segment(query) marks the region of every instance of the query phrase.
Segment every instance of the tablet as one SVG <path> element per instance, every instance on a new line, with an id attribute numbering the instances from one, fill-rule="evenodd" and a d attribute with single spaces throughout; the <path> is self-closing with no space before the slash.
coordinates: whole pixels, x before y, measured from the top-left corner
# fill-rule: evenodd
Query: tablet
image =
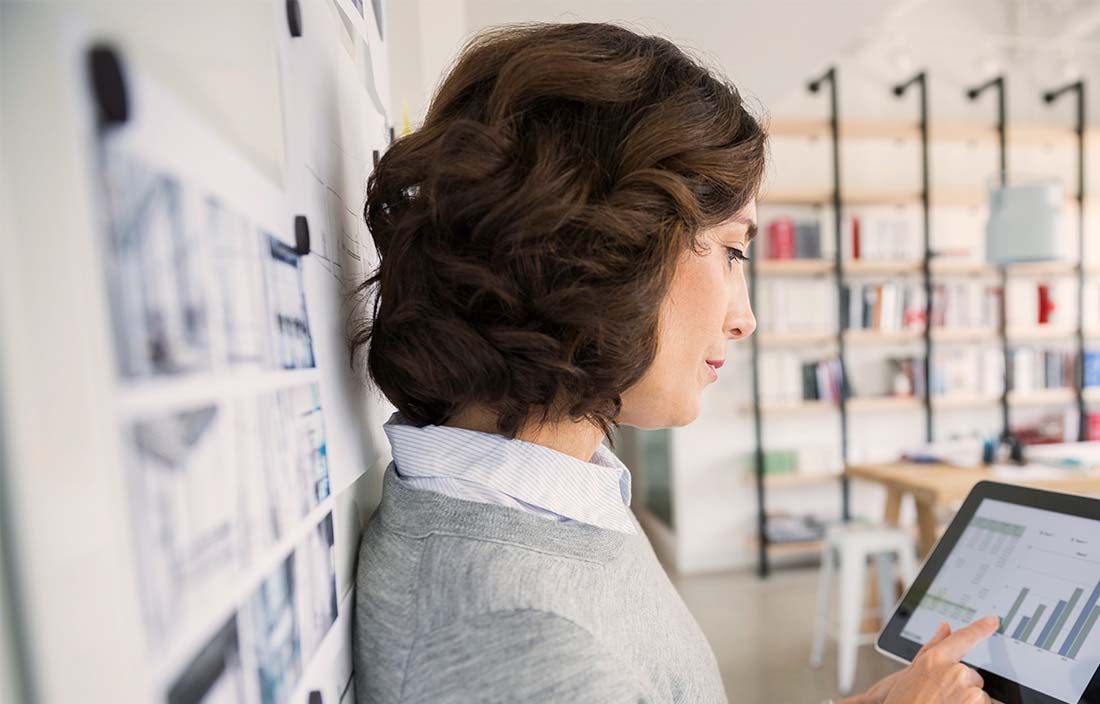
<path id="1" fill-rule="evenodd" d="M 877 639 L 876 648 L 885 655 L 908 663 L 944 620 L 955 630 L 989 614 L 1002 618 L 998 632 L 975 647 L 962 661 L 978 670 L 991 697 L 1007 704 L 1100 704 L 1100 505 L 1100 500 L 984 481 L 973 489 Z"/>

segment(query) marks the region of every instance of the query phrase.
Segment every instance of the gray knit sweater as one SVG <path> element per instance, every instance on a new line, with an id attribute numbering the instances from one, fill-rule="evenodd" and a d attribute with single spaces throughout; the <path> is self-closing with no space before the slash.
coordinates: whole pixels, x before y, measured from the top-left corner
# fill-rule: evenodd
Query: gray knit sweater
<path id="1" fill-rule="evenodd" d="M 703 704 L 726 701 L 715 658 L 701 631 L 672 586 L 640 529 L 636 536 L 582 524 L 563 524 L 506 507 L 465 501 L 402 485 L 391 466 L 386 470 L 382 503 L 366 528 L 360 548 L 355 606 L 354 644 L 357 700 L 361 702 L 689 702 Z"/>

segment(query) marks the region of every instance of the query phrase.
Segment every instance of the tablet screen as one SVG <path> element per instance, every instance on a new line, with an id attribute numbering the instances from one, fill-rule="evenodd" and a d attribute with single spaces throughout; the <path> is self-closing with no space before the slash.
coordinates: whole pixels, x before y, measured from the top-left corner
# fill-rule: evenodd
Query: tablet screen
<path id="1" fill-rule="evenodd" d="M 1066 702 L 1078 702 L 1100 663 L 1100 521 L 984 498 L 901 631 L 903 637 L 923 644 L 930 638 L 941 621 L 947 621 L 954 631 L 987 614 L 1001 617 L 1000 631 L 971 650 L 964 661 Z"/>

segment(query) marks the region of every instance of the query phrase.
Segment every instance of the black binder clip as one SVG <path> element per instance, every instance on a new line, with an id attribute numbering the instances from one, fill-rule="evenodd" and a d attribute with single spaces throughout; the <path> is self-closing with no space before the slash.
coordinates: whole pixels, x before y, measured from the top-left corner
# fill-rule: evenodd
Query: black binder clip
<path id="1" fill-rule="evenodd" d="M 302 34 L 302 22 L 300 6 L 298 0 L 286 0 L 286 12 L 289 32 L 291 37 L 300 37 Z"/>
<path id="2" fill-rule="evenodd" d="M 102 130 L 123 124 L 129 120 L 129 100 L 121 62 L 114 48 L 103 44 L 97 44 L 90 49 L 87 56 L 87 68 L 97 111 L 98 124 Z"/>
<path id="3" fill-rule="evenodd" d="M 310 253 L 310 231 L 307 218 L 303 215 L 295 216 L 294 226 L 296 253 L 300 256 L 304 256 Z"/>

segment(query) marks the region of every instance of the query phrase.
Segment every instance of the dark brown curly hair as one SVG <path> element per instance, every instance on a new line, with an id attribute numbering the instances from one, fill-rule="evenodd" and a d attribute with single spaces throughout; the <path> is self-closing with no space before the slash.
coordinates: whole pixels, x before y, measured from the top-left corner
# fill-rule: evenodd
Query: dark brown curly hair
<path id="1" fill-rule="evenodd" d="M 699 230 L 725 221 L 755 197 L 765 168 L 766 134 L 731 84 L 715 76 L 670 42 L 607 24 L 538 24 L 488 30 L 468 44 L 435 95 L 422 128 L 395 141 L 370 175 L 364 214 L 381 262 L 361 287 L 348 338 L 354 360 L 366 345 L 369 377 L 405 417 L 418 424 L 441 424 L 473 404 L 494 413 L 500 433 L 511 438 L 530 420 L 588 419 L 609 435 L 621 408 L 621 394 L 640 379 L 655 357 L 660 308 L 679 256 L 687 248 L 699 249 Z"/>

